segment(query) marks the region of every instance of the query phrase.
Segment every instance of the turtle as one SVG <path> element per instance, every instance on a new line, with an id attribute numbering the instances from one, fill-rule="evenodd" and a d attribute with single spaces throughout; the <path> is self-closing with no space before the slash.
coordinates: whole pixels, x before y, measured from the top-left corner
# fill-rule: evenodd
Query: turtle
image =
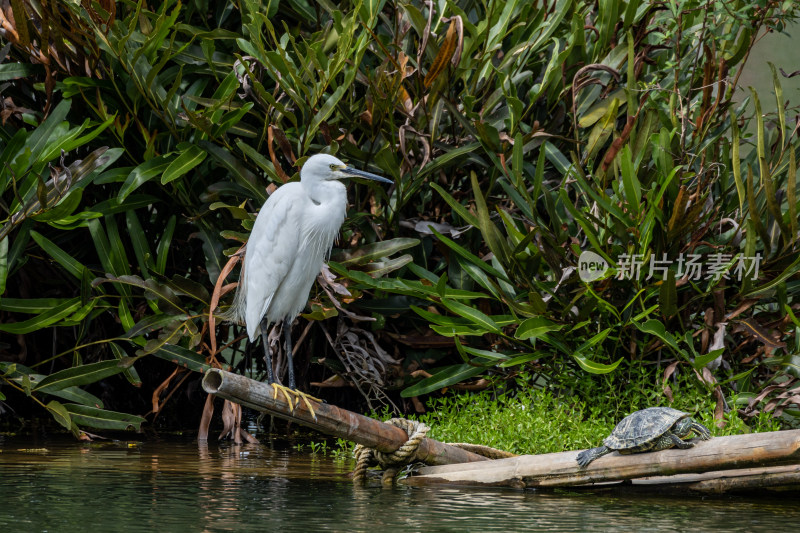
<path id="1" fill-rule="evenodd" d="M 586 450 L 577 455 L 576 460 L 581 467 L 585 467 L 592 461 L 613 451 L 618 451 L 622 454 L 626 454 L 661 450 L 676 447 L 683 449 L 694 447 L 694 442 L 688 442 L 681 440 L 694 432 L 703 440 L 711 439 L 711 434 L 706 427 L 692 419 L 689 414 L 669 407 L 651 407 L 632 413 L 619 422 L 612 432 L 603 442 L 603 446 Z"/>

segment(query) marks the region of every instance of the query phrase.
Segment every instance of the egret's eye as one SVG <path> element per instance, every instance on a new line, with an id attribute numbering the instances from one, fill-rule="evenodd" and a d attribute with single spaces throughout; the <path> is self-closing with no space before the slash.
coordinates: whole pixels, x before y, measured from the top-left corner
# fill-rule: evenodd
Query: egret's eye
<path id="1" fill-rule="evenodd" d="M 337 170 L 337 166 L 336 164 L 332 164 L 328 166 L 331 168 L 329 169 L 333 170 Z"/>

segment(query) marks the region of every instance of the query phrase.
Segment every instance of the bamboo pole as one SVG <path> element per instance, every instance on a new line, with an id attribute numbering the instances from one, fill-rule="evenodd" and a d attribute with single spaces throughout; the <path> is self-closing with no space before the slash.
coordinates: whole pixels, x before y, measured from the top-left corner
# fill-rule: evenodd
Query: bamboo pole
<path id="1" fill-rule="evenodd" d="M 310 400 L 316 417 L 310 411 L 302 400 L 293 408 L 287 401 L 284 395 L 270 385 L 218 369 L 209 369 L 201 383 L 205 391 L 236 403 L 288 420 L 295 422 L 332 436 L 343 438 L 386 453 L 393 452 L 405 443 L 408 437 L 403 429 L 331 405 Z M 442 465 L 482 461 L 486 461 L 486 457 L 427 438 L 420 443 L 416 459 L 432 465 Z"/>
<path id="2" fill-rule="evenodd" d="M 579 467 L 575 459 L 578 452 L 574 451 L 500 459 L 484 463 L 424 467 L 418 470 L 418 474 L 403 481 L 409 485 L 449 484 L 508 486 L 520 488 L 529 487 L 557 487 L 582 485 L 657 476 L 793 464 L 800 464 L 800 430 L 783 431 L 723 437 L 698 442 L 690 449 L 672 449 L 647 453 L 624 455 L 615 452 L 597 459 L 585 468 Z"/>
<path id="3" fill-rule="evenodd" d="M 640 488 L 653 487 L 666 491 L 674 490 L 684 492 L 722 493 L 734 491 L 750 491 L 756 489 L 766 489 L 776 491 L 800 489 L 800 465 L 788 465 L 759 468 L 746 468 L 735 470 L 714 471 L 698 474 L 680 474 L 672 476 L 657 476 L 632 480 L 632 485 Z"/>

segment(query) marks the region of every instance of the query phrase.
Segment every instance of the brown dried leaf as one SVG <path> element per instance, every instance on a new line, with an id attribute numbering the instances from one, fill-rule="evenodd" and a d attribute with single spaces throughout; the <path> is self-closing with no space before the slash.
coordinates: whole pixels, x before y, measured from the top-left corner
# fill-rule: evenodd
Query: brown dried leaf
<path id="1" fill-rule="evenodd" d="M 267 145 L 270 158 L 277 173 L 282 182 L 285 183 L 289 180 L 289 177 L 284 171 L 277 159 L 273 147 L 274 133 L 272 125 L 267 130 Z"/>
<path id="2" fill-rule="evenodd" d="M 19 45 L 24 48 L 28 48 L 31 42 L 27 24 L 28 16 L 22 0 L 10 0 L 11 8 L 16 29 L 18 36 Z"/>
<path id="3" fill-rule="evenodd" d="M 401 86 L 398 92 L 400 103 L 407 114 L 411 115 L 414 110 L 414 106 L 411 98 L 409 94 L 403 86 Z"/>
<path id="4" fill-rule="evenodd" d="M 353 386 L 343 378 L 337 374 L 336 374 L 321 382 L 312 382 L 309 384 L 313 387 L 326 388 L 340 388 L 349 386 Z"/>
<path id="5" fill-rule="evenodd" d="M 717 386 L 714 391 L 716 399 L 716 403 L 714 415 L 715 420 L 718 427 L 723 428 L 726 424 L 724 417 L 724 411 L 725 403 L 723 394 L 720 386 Z"/>
<path id="6" fill-rule="evenodd" d="M 294 154 L 289 141 L 284 132 L 279 128 L 275 126 L 269 126 L 273 134 L 273 138 L 277 141 L 280 148 L 285 158 L 293 165 L 296 163 L 296 158 Z"/>
<path id="7" fill-rule="evenodd" d="M 434 10 L 433 7 L 433 2 L 430 0 L 426 0 L 424 2 L 428 9 L 428 15 L 426 25 L 423 31 L 421 44 L 417 54 L 417 65 L 422 65 L 422 57 L 426 48 L 429 37 L 431 33 L 431 28 Z"/>
<path id="8" fill-rule="evenodd" d="M 775 341 L 769 333 L 757 322 L 753 319 L 742 319 L 735 322 L 742 327 L 740 330 L 750 334 L 763 344 L 771 348 L 785 348 L 786 344 L 780 341 Z"/>
<path id="9" fill-rule="evenodd" d="M 736 308 L 725 316 L 725 320 L 730 320 L 734 318 L 742 313 L 747 310 L 760 300 L 757 299 L 747 299 L 742 301 Z"/>
<path id="10" fill-rule="evenodd" d="M 439 51 L 436 56 L 424 79 L 424 85 L 427 90 L 434 82 L 454 56 L 458 44 L 459 38 L 457 31 L 457 24 L 455 20 L 452 20 Z"/>
<path id="11" fill-rule="evenodd" d="M 234 442 L 236 445 L 240 445 L 242 443 L 241 426 L 241 414 L 242 412 L 240 404 L 232 403 L 232 409 L 234 416 L 233 432 Z"/>
<path id="12" fill-rule="evenodd" d="M 426 412 L 424 404 L 420 401 L 418 397 L 414 396 L 411 399 L 414 406 L 415 412 L 419 414 L 424 413 Z"/>
<path id="13" fill-rule="evenodd" d="M 460 15 L 456 15 L 449 18 L 443 18 L 442 22 L 451 22 L 456 24 L 456 31 L 458 36 L 458 40 L 456 48 L 451 60 L 452 65 L 456 66 L 459 64 L 463 49 L 463 36 L 464 34 L 463 21 Z"/>
<path id="14" fill-rule="evenodd" d="M 220 440 L 224 438 L 229 435 L 232 431 L 234 427 L 235 419 L 234 408 L 234 404 L 228 400 L 224 401 L 223 409 L 221 414 L 223 423 L 223 428 L 218 438 Z"/>
<path id="15" fill-rule="evenodd" d="M 215 356 L 217 352 L 217 345 L 215 329 L 215 322 L 216 318 L 214 312 L 218 306 L 219 301 L 222 296 L 237 286 L 237 284 L 224 284 L 225 279 L 239 261 L 243 258 L 246 248 L 246 244 L 230 257 L 217 279 L 210 303 L 208 325 L 209 323 L 209 334 L 211 346 L 211 352 L 210 356 L 215 360 Z M 221 366 L 215 365 L 216 367 L 221 368 Z"/>
<path id="16" fill-rule="evenodd" d="M 323 263 L 322 269 L 319 275 L 321 283 L 328 285 L 335 293 L 347 297 L 352 297 L 352 295 L 349 291 L 343 284 L 336 282 L 336 279 L 334 275 L 330 270 L 327 264 Z"/>
<path id="17" fill-rule="evenodd" d="M 203 441 L 207 441 L 211 420 L 213 416 L 214 408 L 213 402 L 214 402 L 215 395 L 209 394 L 206 399 L 201 418 L 198 431 L 198 440 Z"/>
<path id="18" fill-rule="evenodd" d="M 769 393 L 776 389 L 781 388 L 781 385 L 771 385 L 764 388 L 758 395 L 751 399 L 748 403 L 748 409 L 752 409 L 755 405 L 762 401 L 765 397 L 769 395 Z"/>
<path id="19" fill-rule="evenodd" d="M 152 413 L 158 413 L 160 409 L 160 396 L 163 391 L 168 387 L 171 381 L 179 372 L 183 370 L 182 368 L 176 368 L 154 391 L 152 395 Z"/>

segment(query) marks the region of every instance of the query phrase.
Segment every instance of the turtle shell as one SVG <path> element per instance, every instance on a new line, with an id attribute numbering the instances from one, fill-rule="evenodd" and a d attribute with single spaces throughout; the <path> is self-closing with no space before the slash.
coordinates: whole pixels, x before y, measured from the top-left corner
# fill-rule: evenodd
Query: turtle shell
<path id="1" fill-rule="evenodd" d="M 603 444 L 607 447 L 614 450 L 623 450 L 637 448 L 657 439 L 673 427 L 675 423 L 689 415 L 681 411 L 667 407 L 653 407 L 634 412 L 619 422 L 609 437 L 604 440 Z"/>

